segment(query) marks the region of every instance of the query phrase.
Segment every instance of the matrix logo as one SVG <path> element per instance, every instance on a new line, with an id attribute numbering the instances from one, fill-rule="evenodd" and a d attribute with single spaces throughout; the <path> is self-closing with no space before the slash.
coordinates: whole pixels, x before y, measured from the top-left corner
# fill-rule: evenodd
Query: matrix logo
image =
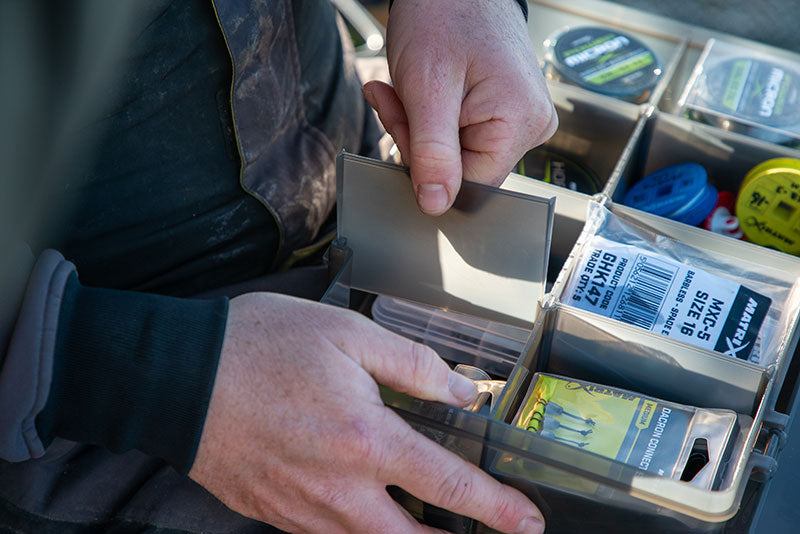
<path id="1" fill-rule="evenodd" d="M 738 357 L 738 353 L 750 345 L 749 341 L 743 344 L 744 338 L 751 323 L 753 315 L 757 312 L 758 303 L 750 296 L 740 319 L 738 326 L 732 338 L 726 336 L 726 344 L 728 348 L 724 354 Z"/>
<path id="2" fill-rule="evenodd" d="M 754 343 L 771 304 L 771 299 L 747 288 L 740 286 L 724 324 L 722 331 L 715 345 L 714 350 L 739 359 L 747 360 L 753 348 Z"/>

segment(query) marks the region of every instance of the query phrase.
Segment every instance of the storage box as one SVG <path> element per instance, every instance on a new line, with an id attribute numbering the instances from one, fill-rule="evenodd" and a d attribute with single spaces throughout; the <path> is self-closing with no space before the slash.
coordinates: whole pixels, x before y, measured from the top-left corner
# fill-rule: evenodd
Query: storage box
<path id="1" fill-rule="evenodd" d="M 550 532 L 791 532 L 800 521 L 800 511 L 790 501 L 800 460 L 796 452 L 800 429 L 792 420 L 800 357 L 795 357 L 798 339 L 797 318 L 783 332 L 776 365 L 765 368 L 676 341 L 566 305 L 559 299 L 587 235 L 589 206 L 604 205 L 616 216 L 713 255 L 763 266 L 790 281 L 800 278 L 800 259 L 619 205 L 626 189 L 647 173 L 675 163 L 693 160 L 705 166 L 716 188 L 736 192 L 750 167 L 773 157 L 800 157 L 800 151 L 686 118 L 679 102 L 709 39 L 725 40 L 769 54 L 769 47 L 595 0 L 569 2 L 534 2 L 530 28 L 543 58 L 543 38 L 564 26 L 607 25 L 634 34 L 660 55 L 665 72 L 645 103 L 631 103 L 554 81 L 548 82 L 561 122 L 559 130 L 546 147 L 579 158 L 596 172 L 605 188 L 593 197 L 512 173 L 498 191 L 467 183 L 453 210 L 441 217 L 429 218 L 419 213 L 404 169 L 345 154 L 339 164 L 339 234 L 329 253 L 334 279 L 324 301 L 374 314 L 380 323 L 424 341 L 432 317 L 449 321 L 442 346 L 467 336 L 469 350 L 442 354 L 453 363 L 484 364 L 492 374 L 508 381 L 489 417 L 383 390 L 384 400 L 419 431 L 527 494 L 544 512 Z M 740 431 L 718 490 L 703 490 L 556 442 L 512 426 L 534 373 L 541 371 L 605 384 L 688 405 L 737 411 Z M 498 355 L 475 334 L 458 335 L 465 314 L 492 323 L 512 326 L 530 332 L 511 368 L 510 351 Z M 416 517 L 456 532 L 484 532 L 485 528 L 415 501 L 407 495 L 394 494 Z M 501 463 L 534 465 L 537 477 L 522 476 L 497 467 Z M 373 302 L 379 294 L 402 299 L 393 309 Z M 406 308 L 411 301 L 430 308 Z M 791 60 L 792 54 L 782 51 L 779 57 Z"/>

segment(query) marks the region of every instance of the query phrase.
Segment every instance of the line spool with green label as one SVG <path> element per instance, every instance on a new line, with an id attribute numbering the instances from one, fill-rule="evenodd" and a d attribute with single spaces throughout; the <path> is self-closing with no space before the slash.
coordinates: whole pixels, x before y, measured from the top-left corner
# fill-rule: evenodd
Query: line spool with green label
<path id="1" fill-rule="evenodd" d="M 661 64 L 655 52 L 635 37 L 607 27 L 578 27 L 563 29 L 547 39 L 544 43 L 546 50 L 547 75 L 553 79 L 564 80 L 594 92 L 639 103 L 646 101 L 651 91 L 655 86 L 662 72 Z"/>

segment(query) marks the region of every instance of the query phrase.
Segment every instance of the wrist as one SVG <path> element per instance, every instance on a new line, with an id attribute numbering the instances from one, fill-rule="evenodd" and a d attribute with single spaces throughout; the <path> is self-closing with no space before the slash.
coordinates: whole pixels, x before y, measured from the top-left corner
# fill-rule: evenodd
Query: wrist
<path id="1" fill-rule="evenodd" d="M 219 359 L 227 316 L 227 299 L 207 300 L 180 299 L 134 292 L 82 287 L 74 274 L 66 285 L 60 313 L 53 365 L 53 378 L 47 403 L 37 418 L 36 427 L 44 441 L 56 436 L 72 440 L 102 445 L 115 452 L 137 449 L 165 460 L 184 474 L 192 464 L 204 422 Z"/>

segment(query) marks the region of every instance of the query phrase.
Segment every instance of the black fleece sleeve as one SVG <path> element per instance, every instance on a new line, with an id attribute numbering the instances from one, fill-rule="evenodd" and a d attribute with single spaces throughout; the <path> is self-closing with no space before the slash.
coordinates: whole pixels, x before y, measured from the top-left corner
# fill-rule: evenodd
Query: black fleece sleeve
<path id="1" fill-rule="evenodd" d="M 526 22 L 528 21 L 528 5 L 526 0 L 517 0 L 517 1 L 521 8 L 524 17 Z M 389 0 L 389 9 L 390 11 L 394 0 Z"/>
<path id="2" fill-rule="evenodd" d="M 36 419 L 37 430 L 46 444 L 56 436 L 72 440 L 103 445 L 115 452 L 137 449 L 166 460 L 181 473 L 186 473 L 192 465 L 202 430 L 215 376 L 227 319 L 228 299 L 204 300 L 182 299 L 133 292 L 90 288 L 82 286 L 73 272 L 66 284 L 59 317 L 54 356 L 52 383 L 47 403 Z"/>

